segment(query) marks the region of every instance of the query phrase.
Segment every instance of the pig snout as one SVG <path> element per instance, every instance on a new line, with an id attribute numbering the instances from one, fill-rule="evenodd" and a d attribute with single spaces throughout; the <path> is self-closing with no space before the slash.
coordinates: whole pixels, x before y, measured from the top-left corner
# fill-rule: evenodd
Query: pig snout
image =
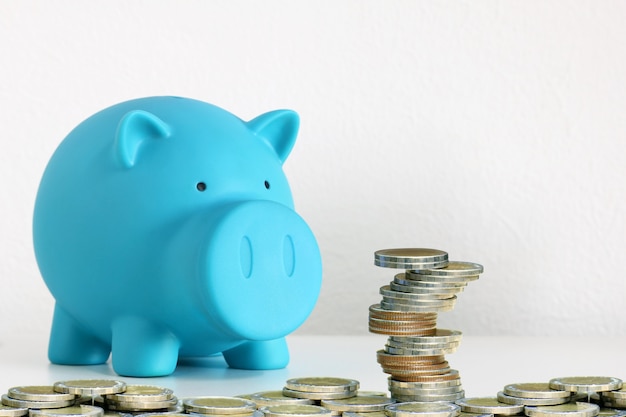
<path id="1" fill-rule="evenodd" d="M 304 220 L 289 207 L 272 201 L 261 200 L 238 203 L 225 208 L 213 223 L 202 265 L 208 287 L 206 303 L 224 326 L 235 335 L 250 340 L 269 340 L 284 336 L 296 329 L 308 316 L 313 309 L 320 291 L 322 276 L 320 252 L 314 235 Z"/>

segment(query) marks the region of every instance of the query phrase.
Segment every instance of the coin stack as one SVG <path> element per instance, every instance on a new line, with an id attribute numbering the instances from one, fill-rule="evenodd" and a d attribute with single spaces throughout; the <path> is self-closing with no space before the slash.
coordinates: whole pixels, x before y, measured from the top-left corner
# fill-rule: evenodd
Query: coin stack
<path id="1" fill-rule="evenodd" d="M 436 323 L 438 313 L 452 310 L 458 295 L 470 281 L 477 280 L 484 267 L 473 262 L 449 262 L 447 252 L 435 249 L 417 248 L 381 249 L 375 252 L 375 265 L 388 268 L 405 269 L 402 273 L 396 274 L 392 282 L 380 288 L 381 302 L 369 307 L 369 332 L 390 336 L 384 350 L 377 351 L 377 359 L 385 373 L 389 374 L 389 390 L 393 399 L 403 402 L 432 402 L 437 401 L 452 402 L 465 396 L 458 371 L 449 367 L 444 355 L 455 352 L 461 340 L 461 331 L 438 329 Z"/>
<path id="2" fill-rule="evenodd" d="M 357 380 L 332 377 L 307 377 L 303 378 L 292 378 L 286 381 L 285 385 L 282 391 L 284 395 L 288 397 L 309 399 L 320 402 L 323 400 L 340 399 L 344 399 L 356 396 L 360 385 Z"/>
<path id="3" fill-rule="evenodd" d="M 497 416 L 558 417 L 593 417 L 599 415 L 606 417 L 623 417 L 626 413 L 614 408 L 626 408 L 626 404 L 620 406 L 609 399 L 620 396 L 623 389 L 622 380 L 618 378 L 599 376 L 582 376 L 554 378 L 547 382 L 518 383 L 506 385 L 496 396 L 467 398 L 460 399 L 455 402 L 463 412 L 472 413 L 490 414 Z"/>

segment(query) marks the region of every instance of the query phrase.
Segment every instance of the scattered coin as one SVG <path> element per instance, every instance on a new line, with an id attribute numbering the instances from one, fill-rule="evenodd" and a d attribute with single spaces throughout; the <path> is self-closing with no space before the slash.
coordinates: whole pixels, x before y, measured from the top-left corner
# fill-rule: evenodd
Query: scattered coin
<path id="1" fill-rule="evenodd" d="M 509 404 L 523 405 L 534 406 L 555 405 L 567 403 L 570 399 L 568 397 L 556 398 L 529 398 L 512 396 L 508 395 L 501 391 L 497 393 L 497 397 L 498 401 Z"/>
<path id="2" fill-rule="evenodd" d="M 99 407 L 87 405 L 76 405 L 68 407 L 49 409 L 31 409 L 29 412 L 30 417 L 61 417 L 65 416 L 70 417 L 102 417 L 104 414 L 104 410 Z"/>
<path id="3" fill-rule="evenodd" d="M 68 393 L 83 396 L 87 396 L 92 397 L 100 395 L 115 394 L 125 391 L 126 387 L 126 383 L 122 381 L 101 379 L 93 379 L 91 380 L 73 380 L 56 382 L 53 386 L 54 391 L 61 393 Z"/>
<path id="4" fill-rule="evenodd" d="M 10 388 L 7 393 L 8 397 L 15 399 L 29 401 L 73 401 L 77 397 L 73 394 L 55 392 L 53 386 L 48 385 L 46 386 L 19 386 Z"/>
<path id="5" fill-rule="evenodd" d="M 593 417 L 599 414 L 599 406 L 595 404 L 580 402 L 572 403 L 559 405 L 547 406 L 526 406 L 524 412 L 526 416 L 533 417 Z"/>
<path id="6" fill-rule="evenodd" d="M 281 390 L 274 390 L 272 391 L 266 391 L 254 393 L 249 396 L 249 399 L 255 403 L 258 408 L 265 406 L 285 404 L 304 404 L 313 405 L 315 400 L 303 398 L 297 398 L 285 396 Z"/>
<path id="7" fill-rule="evenodd" d="M 549 382 L 549 386 L 554 389 L 558 389 L 578 393 L 591 393 L 617 390 L 622 387 L 622 380 L 618 378 L 601 376 L 574 376 L 570 377 L 563 377 L 551 379 Z"/>
<path id="8" fill-rule="evenodd" d="M 504 393 L 510 396 L 525 398 L 564 398 L 569 399 L 572 394 L 568 391 L 554 389 L 550 387 L 549 383 L 545 382 L 541 382 L 539 383 L 518 383 L 506 385 L 503 390 Z"/>
<path id="9" fill-rule="evenodd" d="M 201 414 L 222 415 L 233 415 L 252 414 L 257 408 L 254 402 L 242 398 L 234 397 L 212 396 L 188 398 L 183 400 L 183 408 L 188 412 Z"/>
<path id="10" fill-rule="evenodd" d="M 3 417 L 20 417 L 28 414 L 29 410 L 28 408 L 24 407 L 15 407 L 9 406 L 2 404 L 0 404 L 0 416 Z"/>
<path id="11" fill-rule="evenodd" d="M 406 402 L 389 405 L 385 411 L 388 417 L 455 417 L 460 413 L 460 409 L 457 405 L 450 403 L 424 402 Z"/>
<path id="12" fill-rule="evenodd" d="M 486 413 L 490 413 L 496 415 L 505 415 L 507 416 L 519 414 L 523 412 L 525 406 L 521 405 L 508 404 L 500 402 L 495 396 L 493 397 L 477 397 L 460 399 L 455 402 L 461 409 L 463 411 L 471 413 L 477 413 L 481 414 Z"/>
<path id="13" fill-rule="evenodd" d="M 317 417 L 330 417 L 333 413 L 328 409 L 317 405 L 295 404 L 282 404 L 280 405 L 266 406 L 259 409 L 266 417 L 297 417 L 304 416 L 308 417 L 312 416 Z"/>
<path id="14" fill-rule="evenodd" d="M 331 400 L 321 400 L 321 406 L 332 411 L 345 412 L 363 412 L 384 411 L 385 407 L 395 402 L 391 398 L 374 395 L 367 396 L 365 395 L 358 395 L 347 399 Z"/>

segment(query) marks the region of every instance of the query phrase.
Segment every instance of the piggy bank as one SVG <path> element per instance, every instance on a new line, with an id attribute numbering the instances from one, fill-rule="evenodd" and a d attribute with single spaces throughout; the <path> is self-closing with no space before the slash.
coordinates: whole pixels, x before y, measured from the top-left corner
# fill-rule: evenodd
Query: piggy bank
<path id="1" fill-rule="evenodd" d="M 35 203 L 33 225 L 34 249 L 40 272 L 55 301 L 48 353 L 49 360 L 56 364 L 84 365 L 105 363 L 109 357 L 116 374 L 135 377 L 163 376 L 174 372 L 179 358 L 212 356 L 221 353 L 229 367 L 243 369 L 278 369 L 286 366 L 290 358 L 285 337 L 301 325 L 314 308 L 321 286 L 321 257 L 315 237 L 305 221 L 294 210 L 292 195 L 282 167 L 294 144 L 299 126 L 299 116 L 291 110 L 275 110 L 245 121 L 214 105 L 192 99 L 175 97 L 147 97 L 123 102 L 98 112 L 75 127 L 56 149 L 42 176 Z"/>

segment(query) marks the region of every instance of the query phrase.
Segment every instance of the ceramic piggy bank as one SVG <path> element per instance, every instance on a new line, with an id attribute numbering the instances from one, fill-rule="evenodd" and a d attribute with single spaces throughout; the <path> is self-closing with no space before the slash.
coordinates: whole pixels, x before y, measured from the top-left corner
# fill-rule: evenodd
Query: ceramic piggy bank
<path id="1" fill-rule="evenodd" d="M 53 364 L 101 364 L 110 357 L 114 371 L 120 375 L 142 377 L 172 374 L 180 357 L 208 356 L 221 353 L 230 367 L 244 369 L 274 369 L 286 366 L 290 358 L 284 337 L 301 325 L 313 309 L 321 287 L 321 259 L 316 240 L 308 225 L 294 210 L 291 192 L 282 167 L 294 144 L 299 126 L 298 114 L 288 110 L 271 111 L 246 122 L 211 104 L 186 98 L 170 97 L 149 97 L 124 102 L 102 110 L 79 124 L 58 147 L 45 169 L 36 198 L 33 225 L 34 248 L 39 269 L 56 302 L 47 356 Z"/>

